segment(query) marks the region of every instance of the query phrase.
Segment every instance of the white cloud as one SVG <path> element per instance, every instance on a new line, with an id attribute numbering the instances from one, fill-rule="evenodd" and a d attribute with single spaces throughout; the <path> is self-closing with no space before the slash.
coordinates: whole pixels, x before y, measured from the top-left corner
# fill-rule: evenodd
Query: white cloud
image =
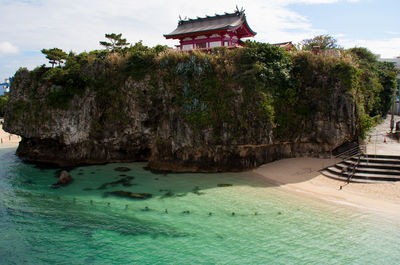
<path id="1" fill-rule="evenodd" d="M 381 56 L 383 58 L 393 58 L 399 56 L 400 56 L 400 38 L 388 38 L 390 39 L 378 40 L 340 40 L 340 43 L 344 45 L 345 48 L 360 47 L 365 47 L 367 48 L 376 54 Z"/>
<path id="2" fill-rule="evenodd" d="M 3 22 L 10 25 L 0 28 L 0 36 L 7 36 L 23 50 L 33 50 L 37 51 L 43 48 L 59 47 L 68 50 L 80 51 L 100 48 L 98 42 L 103 39 L 105 33 L 120 32 L 131 42 L 142 40 L 149 45 L 162 44 L 175 45 L 174 41 L 164 39 L 163 34 L 168 33 L 174 29 L 177 23 L 178 15 L 191 17 L 202 16 L 206 14 L 212 15 L 215 13 L 232 12 L 236 5 L 245 7 L 250 26 L 258 33 L 256 39 L 263 41 L 278 42 L 291 40 L 296 41 L 324 32 L 321 28 L 316 30 L 306 18 L 288 9 L 287 5 L 296 3 L 309 4 L 327 4 L 334 3 L 341 0 L 259 0 L 249 1 L 239 0 L 235 3 L 229 0 L 204 0 L 199 2 L 183 0 L 171 0 L 167 2 L 163 0 L 141 1 L 116 0 L 112 1 L 106 0 L 89 1 L 73 0 L 66 1 L 60 0 L 41 0 L 34 3 L 29 1 L 6 1 L 0 4 Z"/>
<path id="3" fill-rule="evenodd" d="M 388 31 L 384 32 L 387 34 L 394 35 L 400 35 L 400 32 Z"/>
<path id="4" fill-rule="evenodd" d="M 38 0 L 34 1 L 20 0 L 0 1 L 0 9 L 2 13 L 2 23 L 0 29 L 0 36 L 7 36 L 7 42 L 0 42 L 0 54 L 21 52 L 17 55 L 20 61 L 15 63 L 15 71 L 21 66 L 27 66 L 26 54 L 35 53 L 36 58 L 41 58 L 40 49 L 58 47 L 68 51 L 81 52 L 100 48 L 99 41 L 104 39 L 104 34 L 113 32 L 120 33 L 132 43 L 142 40 L 147 45 L 165 44 L 172 47 L 178 41 L 166 40 L 163 35 L 175 29 L 178 21 L 178 16 L 194 18 L 198 16 L 220 14 L 226 12 L 232 12 L 236 6 L 245 8 L 248 21 L 251 28 L 258 33 L 255 40 L 273 43 L 288 41 L 299 42 L 304 39 L 329 32 L 312 24 L 307 17 L 291 10 L 289 4 L 333 4 L 339 2 L 357 2 L 362 0 L 254 0 L 250 1 L 240 0 L 233 2 L 229 0 L 205 0 L 201 1 L 169 0 L 134 1 L 130 0 L 68 0 Z M 396 55 L 395 46 L 400 47 L 395 41 L 389 45 L 384 41 L 369 42 L 357 41 L 350 45 L 365 45 L 373 51 L 387 54 L 386 48 Z M 37 65 L 44 63 L 39 59 Z M 29 65 L 34 64 L 33 58 Z M 13 74 L 8 69 L 6 73 Z M 2 72 L 0 61 L 0 73 Z"/>
<path id="5" fill-rule="evenodd" d="M 0 42 L 0 55 L 14 54 L 18 53 L 18 48 L 10 43 L 11 42 L 4 41 L 6 42 Z"/>

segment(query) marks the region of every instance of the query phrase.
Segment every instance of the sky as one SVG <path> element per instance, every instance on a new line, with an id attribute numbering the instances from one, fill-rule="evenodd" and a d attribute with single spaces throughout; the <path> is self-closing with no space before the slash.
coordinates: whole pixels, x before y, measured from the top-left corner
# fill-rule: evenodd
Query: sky
<path id="1" fill-rule="evenodd" d="M 0 84 L 5 78 L 13 76 L 20 66 L 30 69 L 48 62 L 40 50 L 44 48 L 60 48 L 68 52 L 73 51 L 77 53 L 102 48 L 98 43 L 104 39 L 104 33 L 121 33 L 131 44 L 141 40 L 146 45 L 164 44 L 172 47 L 179 42 L 175 40 L 166 40 L 163 35 L 172 31 L 176 28 L 179 16 L 193 18 L 235 11 L 236 6 L 244 8 L 249 26 L 257 33 L 254 40 L 262 42 L 275 43 L 290 41 L 297 43 L 304 39 L 308 39 L 317 35 L 326 34 L 332 35 L 338 40 L 338 44 L 344 48 L 365 47 L 384 58 L 400 57 L 400 24 L 398 17 L 400 6 L 400 0 L 237 0 L 204 0 L 200 1 L 180 0 L 111 0 L 0 0 Z"/>

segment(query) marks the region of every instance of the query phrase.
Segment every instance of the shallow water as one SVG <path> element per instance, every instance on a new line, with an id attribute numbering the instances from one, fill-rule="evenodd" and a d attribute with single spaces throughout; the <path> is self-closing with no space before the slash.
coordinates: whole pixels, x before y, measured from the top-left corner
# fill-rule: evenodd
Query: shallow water
<path id="1" fill-rule="evenodd" d="M 264 182 L 250 173 L 190 174 L 154 174 L 143 169 L 145 163 L 114 164 L 74 168 L 71 173 L 75 181 L 69 186 L 53 190 L 50 185 L 57 181 L 57 169 L 40 169 L 31 164 L 22 163 L 14 154 L 16 149 L 0 149 L 0 264 L 248 264 L 396 264 L 400 257 L 400 225 L 396 220 L 375 213 L 323 201 L 316 200 L 280 189 Z M 107 193 L 117 190 L 154 194 L 151 199 L 137 200 L 115 197 Z M 128 176 L 135 177 L 125 186 L 118 184 L 103 184 L 117 181 Z M 120 166 L 129 167 L 131 171 L 118 173 L 115 168 Z M 221 183 L 234 185 L 226 187 L 217 187 Z"/>

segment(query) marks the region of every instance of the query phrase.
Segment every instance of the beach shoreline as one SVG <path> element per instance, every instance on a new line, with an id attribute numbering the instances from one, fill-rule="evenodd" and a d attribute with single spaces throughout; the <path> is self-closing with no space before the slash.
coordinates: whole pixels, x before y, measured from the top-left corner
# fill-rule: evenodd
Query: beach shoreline
<path id="1" fill-rule="evenodd" d="M 302 157 L 300 158 L 294 158 L 284 159 L 269 163 L 263 165 L 250 171 L 252 173 L 263 182 L 266 182 L 288 191 L 322 200 L 329 201 L 343 206 L 354 207 L 375 212 L 393 214 L 400 220 L 400 182 L 364 183 L 352 183 L 346 184 L 344 181 L 332 179 L 320 174 L 321 169 L 339 162 L 333 159 L 312 158 L 308 157 Z M 389 125 L 389 117 L 382 124 L 377 126 L 372 134 L 372 141 L 367 142 L 368 150 L 375 153 L 396 154 L 400 151 L 400 143 L 394 140 L 389 138 L 386 132 Z M 11 148 L 16 148 L 21 140 L 20 136 L 9 134 L 2 129 L 2 123 L 3 119 L 0 119 L 1 123 L 0 130 L 0 149 Z M 400 116 L 396 116 L 394 120 L 399 120 Z"/>
<path id="2" fill-rule="evenodd" d="M 353 207 L 373 212 L 391 215 L 400 220 L 400 182 L 386 183 L 351 183 L 347 184 L 343 181 L 332 179 L 320 174 L 319 170 L 327 166 L 333 160 L 314 158 L 297 158 L 285 159 L 266 164 L 252 171 L 254 173 L 264 180 L 280 188 L 306 196 L 334 203 L 342 206 Z"/>
<path id="3" fill-rule="evenodd" d="M 8 133 L 3 130 L 3 122 L 4 122 L 2 118 L 0 118 L 0 148 L 5 148 L 18 147 L 21 137 Z"/>

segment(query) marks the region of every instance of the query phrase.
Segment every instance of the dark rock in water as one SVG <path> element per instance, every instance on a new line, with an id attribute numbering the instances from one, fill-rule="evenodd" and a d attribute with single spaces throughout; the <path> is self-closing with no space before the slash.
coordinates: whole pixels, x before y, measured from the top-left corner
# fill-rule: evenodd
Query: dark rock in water
<path id="1" fill-rule="evenodd" d="M 220 183 L 222 184 L 217 184 L 218 187 L 226 187 L 233 186 L 233 184 Z"/>
<path id="2" fill-rule="evenodd" d="M 114 169 L 115 171 L 124 172 L 130 171 L 132 169 L 125 167 L 118 167 Z"/>
<path id="3" fill-rule="evenodd" d="M 133 192 L 118 190 L 120 191 L 114 191 L 107 193 L 109 194 L 120 197 L 123 197 L 133 199 L 147 199 L 152 197 L 152 194 L 146 193 L 131 193 Z"/>
<path id="4" fill-rule="evenodd" d="M 94 189 L 90 188 L 84 188 L 83 191 L 92 191 Z"/>
<path id="5" fill-rule="evenodd" d="M 83 173 L 78 173 L 78 175 L 83 175 Z"/>
<path id="6" fill-rule="evenodd" d="M 27 180 L 23 183 L 26 184 L 37 184 L 33 181 L 31 180 Z"/>
<path id="7" fill-rule="evenodd" d="M 160 197 L 160 199 L 162 199 L 172 197 L 174 196 L 174 193 L 170 190 L 168 190 L 165 194 Z"/>
<path id="8" fill-rule="evenodd" d="M 124 177 L 128 176 L 125 174 L 120 174 L 119 176 Z"/>
<path id="9" fill-rule="evenodd" d="M 193 189 L 193 193 L 198 195 L 202 195 L 206 193 L 200 191 L 200 187 L 198 186 L 197 186 Z"/>
<path id="10" fill-rule="evenodd" d="M 121 184 L 122 185 L 126 187 L 131 187 L 129 186 L 136 185 L 131 183 L 131 179 L 132 180 L 135 178 L 132 176 L 127 176 L 125 177 L 120 179 L 116 181 L 110 182 L 105 183 L 101 185 L 101 186 L 97 188 L 98 190 L 107 189 L 109 185 L 110 186 L 114 187 Z"/>
<path id="11" fill-rule="evenodd" d="M 63 170 L 60 174 L 57 183 L 53 184 L 52 187 L 53 188 L 60 188 L 58 187 L 69 185 L 73 180 L 72 176 L 67 171 Z"/>

